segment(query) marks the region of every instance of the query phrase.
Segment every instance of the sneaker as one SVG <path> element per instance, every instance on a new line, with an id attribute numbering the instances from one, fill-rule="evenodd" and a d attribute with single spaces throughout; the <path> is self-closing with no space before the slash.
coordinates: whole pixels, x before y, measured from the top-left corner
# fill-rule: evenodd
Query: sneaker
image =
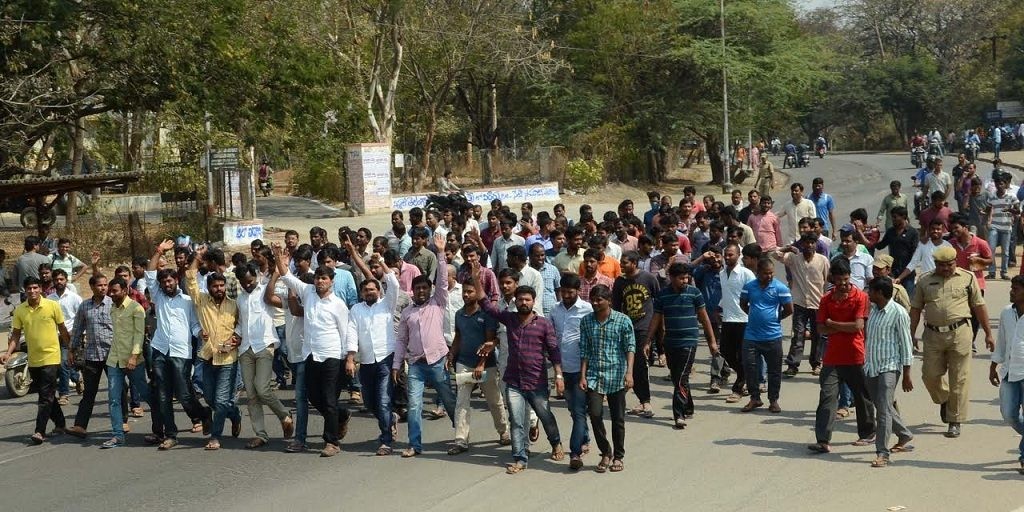
<path id="1" fill-rule="evenodd" d="M 119 447 L 123 446 L 124 442 L 120 438 L 114 437 L 101 444 L 100 449 L 110 449 Z"/>
<path id="2" fill-rule="evenodd" d="M 944 435 L 948 438 L 958 438 L 961 433 L 961 427 L 960 423 L 950 423 L 947 431 Z"/>

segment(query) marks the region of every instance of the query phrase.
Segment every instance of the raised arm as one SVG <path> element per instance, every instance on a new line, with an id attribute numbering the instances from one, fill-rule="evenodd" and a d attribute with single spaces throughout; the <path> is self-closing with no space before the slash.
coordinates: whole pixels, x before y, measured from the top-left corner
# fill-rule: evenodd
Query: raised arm
<path id="1" fill-rule="evenodd" d="M 169 239 L 164 239 L 161 243 L 157 245 L 156 249 L 149 262 L 147 269 L 150 271 L 156 271 L 158 268 L 160 259 L 166 251 L 171 250 L 174 246 L 173 240 Z"/>
<path id="2" fill-rule="evenodd" d="M 279 275 L 276 268 L 274 268 L 270 275 L 268 283 L 264 291 L 264 295 L 263 299 L 266 304 L 275 307 L 283 308 L 285 305 L 283 300 L 275 292 L 276 285 L 279 278 Z"/>
<path id="3" fill-rule="evenodd" d="M 184 285 L 186 293 L 193 298 L 193 301 L 198 301 L 201 295 L 200 289 L 198 283 L 198 266 L 199 262 L 206 251 L 206 245 L 201 245 L 196 250 L 196 255 L 193 259 L 188 269 L 185 273 Z"/>
<path id="4" fill-rule="evenodd" d="M 441 264 L 445 260 L 444 255 L 446 240 L 445 236 L 435 232 L 434 237 L 434 241 L 438 263 L 436 270 L 435 285 L 435 290 L 432 299 L 436 304 L 446 307 L 449 299 L 448 280 L 448 272 L 447 263 Z"/>

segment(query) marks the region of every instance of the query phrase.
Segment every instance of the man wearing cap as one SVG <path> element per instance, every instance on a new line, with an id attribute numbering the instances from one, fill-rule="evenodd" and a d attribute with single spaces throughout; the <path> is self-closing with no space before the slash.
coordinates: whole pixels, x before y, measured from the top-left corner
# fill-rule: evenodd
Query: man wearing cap
<path id="1" fill-rule="evenodd" d="M 892 256 L 884 254 L 876 257 L 874 260 L 872 269 L 874 278 L 883 277 L 888 277 L 891 279 L 893 260 Z M 910 298 L 906 288 L 899 284 L 894 282 L 891 299 L 894 302 L 902 306 L 906 311 L 910 311 Z"/>
<path id="2" fill-rule="evenodd" d="M 985 332 L 987 348 L 994 350 L 994 343 L 984 299 L 978 281 L 972 273 L 957 266 L 957 252 L 954 248 L 942 246 L 934 252 L 935 271 L 924 275 L 920 278 L 911 302 L 911 333 L 916 333 L 923 312 L 924 316 L 922 380 L 934 403 L 940 404 L 940 417 L 950 425 L 945 437 L 956 438 L 961 434 L 961 424 L 966 418 L 968 400 L 967 389 L 970 363 L 972 355 L 970 322 L 973 311 Z"/>

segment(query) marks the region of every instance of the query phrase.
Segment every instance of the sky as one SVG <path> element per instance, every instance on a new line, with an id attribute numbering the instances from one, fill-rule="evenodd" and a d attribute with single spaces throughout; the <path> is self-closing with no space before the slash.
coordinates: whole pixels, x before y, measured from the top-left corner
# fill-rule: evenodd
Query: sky
<path id="1" fill-rule="evenodd" d="M 834 0 L 797 0 L 797 4 L 802 6 L 807 9 L 811 9 L 823 7 L 832 7 L 839 3 Z"/>

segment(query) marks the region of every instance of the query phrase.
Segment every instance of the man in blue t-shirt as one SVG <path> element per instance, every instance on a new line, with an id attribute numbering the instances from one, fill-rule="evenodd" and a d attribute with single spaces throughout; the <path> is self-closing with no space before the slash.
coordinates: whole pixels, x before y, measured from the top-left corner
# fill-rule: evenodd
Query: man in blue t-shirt
<path id="1" fill-rule="evenodd" d="M 774 264 L 768 257 L 762 257 L 757 264 L 756 280 L 745 284 L 740 297 L 740 307 L 749 315 L 744 335 L 744 363 L 750 400 L 740 411 L 749 412 L 764 405 L 761 399 L 758 384 L 758 361 L 762 356 L 767 363 L 769 411 L 773 413 L 782 412 L 779 403 L 782 373 L 782 330 L 781 321 L 794 313 L 791 291 L 783 284 L 774 278 Z"/>
<path id="2" fill-rule="evenodd" d="M 835 219 L 834 214 L 835 204 L 832 196 L 824 192 L 824 180 L 820 177 L 815 177 L 812 182 L 812 192 L 808 198 L 815 204 L 817 216 L 825 223 L 824 230 L 826 234 L 830 235 L 834 233 L 835 225 Z"/>
<path id="3" fill-rule="evenodd" d="M 699 290 L 692 283 L 692 269 L 683 263 L 674 263 L 669 268 L 670 286 L 660 290 L 654 301 L 654 314 L 646 340 L 647 346 L 657 335 L 659 330 L 664 329 L 663 341 L 665 353 L 672 380 L 675 384 L 673 394 L 673 404 L 674 428 L 683 429 L 686 425 L 685 420 L 693 417 L 694 405 L 690 391 L 689 376 L 694 361 L 700 334 L 700 327 L 705 332 L 709 349 L 713 357 L 719 354 L 715 333 L 705 306 L 705 301 Z"/>

